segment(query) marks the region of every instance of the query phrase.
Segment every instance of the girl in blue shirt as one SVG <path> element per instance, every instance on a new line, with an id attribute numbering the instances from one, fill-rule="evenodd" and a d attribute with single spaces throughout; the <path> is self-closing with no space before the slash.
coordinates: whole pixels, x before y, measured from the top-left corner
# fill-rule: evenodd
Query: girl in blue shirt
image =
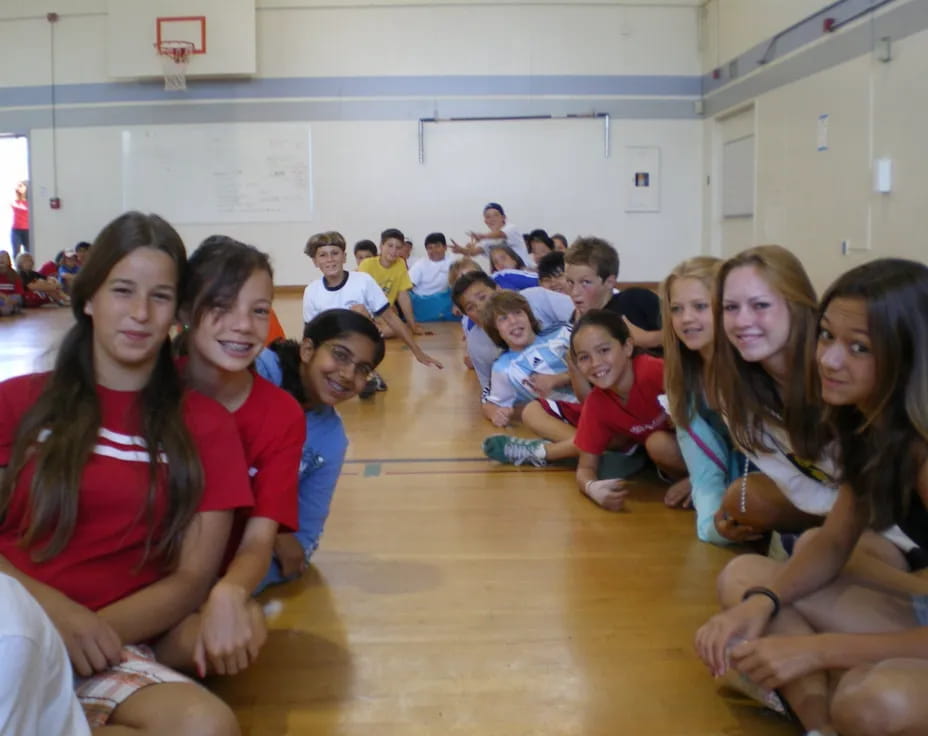
<path id="1" fill-rule="evenodd" d="M 684 261 L 671 272 L 661 286 L 662 323 L 664 327 L 664 372 L 669 411 L 676 426 L 677 440 L 688 470 L 692 505 L 696 511 L 697 536 L 700 540 L 720 544 L 749 540 L 759 535 L 748 527 L 734 528 L 719 509 L 728 486 L 740 477 L 743 467 L 743 456 L 735 450 L 720 414 L 708 405 L 705 396 L 704 379 L 712 357 L 714 333 L 712 299 L 715 279 L 721 265 L 719 258 L 700 256 Z M 676 489 L 686 490 L 681 481 L 669 489 L 664 501 L 669 505 L 686 505 L 685 494 L 675 494 Z"/>
<path id="2" fill-rule="evenodd" d="M 296 532 L 278 534 L 271 567 L 257 590 L 295 578 L 302 574 L 319 543 L 349 443 L 341 419 L 333 406 L 356 396 L 384 357 L 385 347 L 382 336 L 370 320 L 351 310 L 331 309 L 319 314 L 305 326 L 302 341 L 277 341 L 263 351 L 256 360 L 256 370 L 262 376 L 292 394 L 305 410 L 306 434 L 299 471 L 299 527 Z"/>

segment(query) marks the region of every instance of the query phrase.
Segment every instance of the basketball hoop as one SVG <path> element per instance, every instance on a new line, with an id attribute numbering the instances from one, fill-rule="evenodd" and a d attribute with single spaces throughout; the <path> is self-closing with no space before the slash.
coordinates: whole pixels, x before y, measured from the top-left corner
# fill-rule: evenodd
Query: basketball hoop
<path id="1" fill-rule="evenodd" d="M 186 90 L 186 71 L 195 46 L 192 42 L 184 41 L 162 41 L 154 45 L 162 60 L 162 66 L 164 77 L 164 90 L 177 91 Z"/>

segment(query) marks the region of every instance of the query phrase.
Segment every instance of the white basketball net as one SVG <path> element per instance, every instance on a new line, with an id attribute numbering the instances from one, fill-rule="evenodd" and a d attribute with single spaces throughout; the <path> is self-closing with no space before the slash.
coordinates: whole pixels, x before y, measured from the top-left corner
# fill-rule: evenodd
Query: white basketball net
<path id="1" fill-rule="evenodd" d="M 164 89 L 170 91 L 177 91 L 186 90 L 186 72 L 194 47 L 194 43 L 183 41 L 164 41 L 156 45 L 156 49 L 161 57 L 164 80 Z"/>

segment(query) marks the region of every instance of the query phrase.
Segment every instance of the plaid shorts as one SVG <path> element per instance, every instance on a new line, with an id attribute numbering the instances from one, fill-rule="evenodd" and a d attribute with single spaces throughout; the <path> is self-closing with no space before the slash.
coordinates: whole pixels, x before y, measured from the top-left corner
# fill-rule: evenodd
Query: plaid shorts
<path id="1" fill-rule="evenodd" d="M 124 662 L 107 670 L 85 678 L 76 678 L 75 683 L 75 691 L 91 728 L 95 728 L 105 725 L 115 708 L 140 689 L 150 685 L 164 683 L 194 683 L 191 679 L 157 662 L 151 649 L 144 645 L 132 645 L 123 647 Z"/>

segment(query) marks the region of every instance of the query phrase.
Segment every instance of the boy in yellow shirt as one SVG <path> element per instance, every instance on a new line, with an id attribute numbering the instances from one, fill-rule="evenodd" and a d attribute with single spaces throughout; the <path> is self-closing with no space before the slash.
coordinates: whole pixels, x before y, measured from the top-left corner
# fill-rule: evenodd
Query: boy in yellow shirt
<path id="1" fill-rule="evenodd" d="M 358 266 L 358 270 L 371 276 L 381 288 L 392 308 L 399 308 L 403 318 L 412 333 L 416 335 L 424 335 L 424 330 L 416 324 L 409 292 L 413 286 L 408 274 L 407 266 L 401 255 L 405 246 L 405 237 L 399 229 L 390 228 L 381 232 L 381 246 L 379 256 L 365 259 Z M 387 323 L 377 318 L 376 323 L 385 338 L 394 336 L 395 332 Z"/>

